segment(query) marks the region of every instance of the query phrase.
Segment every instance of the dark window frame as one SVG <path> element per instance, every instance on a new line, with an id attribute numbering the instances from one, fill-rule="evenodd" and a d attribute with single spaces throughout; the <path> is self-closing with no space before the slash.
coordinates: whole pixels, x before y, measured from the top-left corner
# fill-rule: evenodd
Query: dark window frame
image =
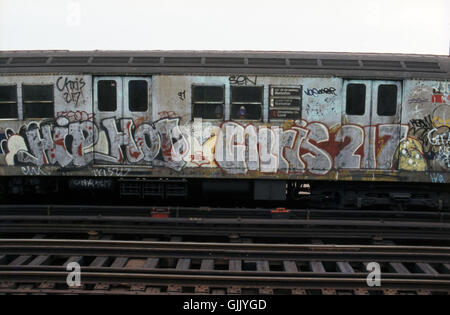
<path id="1" fill-rule="evenodd" d="M 397 85 L 395 84 L 379 84 L 377 87 L 377 115 L 381 117 L 391 117 L 396 115 L 399 102 L 398 101 L 398 94 L 399 90 Z M 387 96 L 391 96 L 393 95 L 389 95 L 390 91 L 383 99 L 382 95 L 380 98 L 380 92 L 382 91 L 381 87 L 395 88 L 395 91 L 394 104 L 390 103 L 391 106 L 388 106 L 384 105 L 380 106 L 380 101 L 382 98 L 385 102 L 381 103 L 386 105 L 387 101 L 386 98 Z M 380 113 L 380 109 L 385 110 Z M 394 112 L 392 112 L 392 109 L 394 109 Z"/>
<path id="2" fill-rule="evenodd" d="M 117 99 L 118 97 L 118 83 L 116 79 L 98 79 L 96 83 L 96 88 L 97 106 L 97 110 L 101 112 L 116 112 L 118 107 L 117 105 L 118 105 Z M 115 84 L 115 94 L 113 98 L 115 103 L 114 110 L 110 110 L 102 109 L 101 106 L 102 103 L 100 101 L 100 85 L 99 87 L 100 82 L 114 82 Z"/>
<path id="3" fill-rule="evenodd" d="M 364 83 L 348 83 L 346 87 L 345 94 L 346 92 L 345 105 L 345 113 L 346 115 L 355 116 L 364 116 L 366 112 L 367 108 L 366 104 L 367 100 L 367 85 Z M 349 111 L 349 109 L 353 109 L 354 108 L 349 106 L 355 102 L 349 102 L 349 87 L 351 87 L 352 86 L 362 86 L 364 87 L 362 95 L 363 95 L 363 103 L 362 101 L 363 107 L 362 106 L 363 112 L 354 110 L 353 111 Z M 358 109 L 360 108 L 355 108 Z"/>
<path id="4" fill-rule="evenodd" d="M 192 84 L 191 89 L 191 111 L 192 121 L 196 118 L 200 118 L 205 120 L 224 121 L 225 117 L 225 85 L 202 84 Z M 215 88 L 221 88 L 222 90 L 222 100 L 220 101 L 216 100 L 212 101 L 205 100 L 207 101 L 197 101 L 195 98 L 195 94 L 194 90 L 199 87 L 203 87 L 206 88 L 210 87 Z M 206 118 L 195 116 L 196 109 L 195 111 L 196 104 L 201 106 L 206 105 L 211 106 L 213 105 L 222 107 L 222 113 L 221 118 Z"/>
<path id="5" fill-rule="evenodd" d="M 131 112 L 147 112 L 149 109 L 150 98 L 149 93 L 149 83 L 147 80 L 143 79 L 131 79 L 127 81 L 128 83 L 126 89 L 127 87 L 128 97 L 128 110 Z M 142 109 L 136 110 L 132 109 L 130 100 L 131 92 L 130 94 L 131 89 L 130 88 L 130 84 L 133 82 L 144 82 L 146 86 L 145 91 L 146 100 L 145 109 L 141 110 Z"/>
<path id="6" fill-rule="evenodd" d="M 23 119 L 33 119 L 54 118 L 55 116 L 55 101 L 54 84 L 22 84 L 22 105 Z M 50 100 L 34 99 L 29 99 L 26 91 L 28 87 L 47 87 L 51 93 Z M 50 105 L 51 109 L 47 109 L 48 113 L 45 115 L 32 115 L 27 113 L 29 105 L 38 106 L 43 104 Z"/>
<path id="7" fill-rule="evenodd" d="M 8 100 L 2 101 L 0 98 L 0 106 L 2 106 L 9 105 L 10 107 L 10 111 L 8 111 L 13 113 L 12 117 L 1 117 L 1 111 L 0 114 L 0 119 L 3 120 L 17 120 L 19 119 L 18 108 L 18 85 L 16 84 L 7 84 L 3 85 L 0 85 L 0 89 L 3 87 L 9 87 L 14 89 L 15 91 L 15 101 L 13 100 Z"/>
<path id="8" fill-rule="evenodd" d="M 251 121 L 263 121 L 264 117 L 263 110 L 264 112 L 264 97 L 265 85 L 250 85 L 252 86 L 244 85 L 230 85 L 230 120 Z M 233 101 L 233 89 L 251 89 L 249 88 L 260 89 L 261 91 L 261 97 L 260 102 L 242 101 Z M 236 117 L 235 113 L 236 111 L 232 108 L 235 106 L 244 106 L 247 111 L 247 106 L 259 106 L 260 110 L 260 118 L 242 118 Z"/>

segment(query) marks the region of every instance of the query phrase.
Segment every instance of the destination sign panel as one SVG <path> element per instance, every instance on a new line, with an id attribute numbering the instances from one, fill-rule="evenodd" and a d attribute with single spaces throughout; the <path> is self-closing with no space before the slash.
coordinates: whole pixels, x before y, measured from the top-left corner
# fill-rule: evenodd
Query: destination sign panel
<path id="1" fill-rule="evenodd" d="M 296 99 L 286 98 L 288 99 L 282 98 L 272 98 L 270 102 L 270 106 L 273 107 L 287 107 L 285 106 L 294 107 L 300 107 L 301 103 L 301 101 L 300 99 Z"/>
<path id="2" fill-rule="evenodd" d="M 300 115 L 300 111 L 296 110 L 285 110 L 271 109 L 269 114 L 269 118 L 272 119 L 299 119 L 301 114 Z"/>
<path id="3" fill-rule="evenodd" d="M 269 91 L 269 104 L 270 108 L 269 115 L 269 119 L 301 119 L 302 90 L 302 85 L 294 86 L 280 86 L 282 85 L 272 86 L 271 84 Z"/>
<path id="4" fill-rule="evenodd" d="M 301 97 L 302 88 L 300 87 L 291 87 L 271 86 L 270 91 L 270 96 L 275 97 Z"/>

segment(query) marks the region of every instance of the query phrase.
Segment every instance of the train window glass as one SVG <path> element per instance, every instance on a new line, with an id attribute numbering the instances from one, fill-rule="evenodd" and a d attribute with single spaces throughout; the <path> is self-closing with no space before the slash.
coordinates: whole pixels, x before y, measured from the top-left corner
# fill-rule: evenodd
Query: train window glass
<path id="1" fill-rule="evenodd" d="M 262 118 L 262 109 L 264 87 L 260 87 L 250 86 L 252 87 L 244 86 L 231 86 L 231 119 L 241 119 L 258 120 Z"/>
<path id="2" fill-rule="evenodd" d="M 17 101 L 17 87 L 15 84 L 10 86 L 0 86 L 0 119 L 18 118 Z"/>
<path id="3" fill-rule="evenodd" d="M 147 81 L 143 80 L 133 80 L 128 82 L 128 92 L 129 110 L 134 112 L 137 111 L 144 112 L 142 111 L 147 111 L 148 107 L 148 85 Z"/>
<path id="4" fill-rule="evenodd" d="M 380 116 L 393 116 L 396 114 L 397 100 L 397 85 L 379 85 L 378 89 L 377 104 L 377 114 Z"/>
<path id="5" fill-rule="evenodd" d="M 366 88 L 365 84 L 348 84 L 346 92 L 346 115 L 364 115 L 365 109 Z"/>
<path id="6" fill-rule="evenodd" d="M 24 119 L 29 118 L 50 118 L 54 117 L 54 104 L 53 85 L 22 85 L 23 101 L 23 115 Z"/>
<path id="7" fill-rule="evenodd" d="M 223 119 L 224 105 L 224 86 L 192 86 L 193 118 L 214 119 Z"/>
<path id="8" fill-rule="evenodd" d="M 101 111 L 116 111 L 117 107 L 117 86 L 116 81 L 112 80 L 99 80 L 97 84 L 98 109 Z"/>

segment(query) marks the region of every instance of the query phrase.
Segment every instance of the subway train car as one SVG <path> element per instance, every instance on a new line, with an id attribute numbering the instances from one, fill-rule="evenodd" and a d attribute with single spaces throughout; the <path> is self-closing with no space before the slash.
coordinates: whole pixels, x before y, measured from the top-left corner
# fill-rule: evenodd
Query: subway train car
<path id="1" fill-rule="evenodd" d="M 152 200 L 172 200 L 176 198 L 226 201 L 240 199 L 300 206 L 307 204 L 336 207 L 363 207 L 385 205 L 431 207 L 444 210 L 450 208 L 450 64 L 448 56 L 381 54 L 292 52 L 147 51 L 2 51 L 0 55 L 0 186 L 3 196 L 56 193 L 71 196 L 84 193 Z"/>

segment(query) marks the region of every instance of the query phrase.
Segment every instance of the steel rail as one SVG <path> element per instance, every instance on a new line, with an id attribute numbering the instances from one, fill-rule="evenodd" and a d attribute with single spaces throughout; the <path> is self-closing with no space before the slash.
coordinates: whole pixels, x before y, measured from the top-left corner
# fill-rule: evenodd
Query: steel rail
<path id="1" fill-rule="evenodd" d="M 380 250 L 396 252 L 426 252 L 441 251 L 446 253 L 450 253 L 450 247 L 438 246 L 414 246 L 392 245 L 357 245 L 313 244 L 265 244 L 243 243 L 187 242 L 171 242 L 149 241 L 134 241 L 112 240 L 90 240 L 68 239 L 47 239 L 35 238 L 33 239 L 0 239 L 0 248 L 7 246 L 61 246 L 65 245 L 82 247 L 84 246 L 120 248 L 132 247 L 139 248 L 171 248 L 179 249 L 179 248 L 196 250 L 207 249 L 207 250 L 218 249 L 251 250 L 271 251 L 275 250 L 290 251 L 307 250 L 314 251 L 318 250 L 355 251 L 365 250 L 368 251 L 375 251 Z"/>
<path id="2" fill-rule="evenodd" d="M 238 216 L 245 217 L 270 217 L 272 208 L 237 208 L 203 207 L 199 206 L 195 207 L 177 206 L 112 206 L 90 205 L 80 205 L 76 206 L 70 205 L 0 205 L 0 215 L 7 215 L 27 214 L 58 215 L 83 214 L 122 215 L 125 213 L 129 216 L 135 216 L 150 215 L 153 209 L 157 209 L 164 210 L 177 217 L 189 216 L 206 217 L 212 216 L 215 217 L 234 217 Z M 289 215 L 295 218 L 349 218 L 353 217 L 360 218 L 384 219 L 388 218 L 394 220 L 401 218 L 404 220 L 410 220 L 419 219 L 423 221 L 428 220 L 446 221 L 450 220 L 450 212 L 439 211 L 435 210 L 427 211 L 407 211 L 385 210 L 355 210 L 329 209 L 325 210 L 321 209 L 289 209 Z"/>
<path id="3" fill-rule="evenodd" d="M 93 231 L 105 234 L 124 235 L 173 235 L 196 236 L 215 236 L 228 237 L 232 235 L 237 235 L 241 237 L 272 238 L 270 239 L 291 238 L 303 238 L 354 239 L 372 239 L 380 237 L 384 239 L 401 240 L 427 240 L 450 241 L 450 233 L 447 231 L 420 230 L 378 229 L 362 229 L 357 227 L 345 229 L 332 228 L 328 229 L 318 228 L 292 228 L 288 229 L 284 227 L 260 228 L 252 228 L 245 226 L 231 227 L 203 226 L 193 225 L 189 227 L 183 226 L 160 225 L 160 226 L 118 226 L 83 224 L 83 223 L 78 224 L 57 225 L 51 224 L 14 224 L 0 225 L 0 235 L 40 233 L 69 234 L 87 234 Z"/>
<path id="4" fill-rule="evenodd" d="M 19 239 L 0 239 L 0 254 L 7 255 L 69 255 L 92 256 L 137 257 L 173 257 L 180 258 L 184 257 L 197 258 L 235 258 L 277 260 L 290 260 L 355 261 L 374 261 L 423 262 L 450 263 L 450 247 L 414 246 L 359 245 L 316 245 L 264 244 L 221 243 L 165 242 L 90 240 L 61 240 L 29 239 L 25 240 Z"/>
<path id="5" fill-rule="evenodd" d="M 450 241 L 450 235 L 447 233 L 436 234 L 421 232 L 398 233 L 400 231 L 385 231 L 369 230 L 365 231 L 357 230 L 338 231 L 322 230 L 280 231 L 279 230 L 265 231 L 251 231 L 243 229 L 239 230 L 233 229 L 226 230 L 204 229 L 200 230 L 190 229 L 163 229 L 124 229 L 95 227 L 75 228 L 50 228 L 44 227 L 36 229 L 27 227 L 27 229 L 19 228 L 1 229 L 0 235 L 13 235 L 29 233 L 33 234 L 46 233 L 44 234 L 87 235 L 93 231 L 111 235 L 136 235 L 152 237 L 166 235 L 173 236 L 173 235 L 194 237 L 198 238 L 207 235 L 210 237 L 223 237 L 230 238 L 234 236 L 245 238 L 249 237 L 254 238 L 256 242 L 260 239 L 266 240 L 269 239 L 274 241 L 278 239 L 290 239 L 290 240 L 318 238 L 320 239 L 358 241 L 368 240 L 373 241 L 379 238 L 385 240 L 408 241 L 413 241 L 446 242 Z"/>
<path id="6" fill-rule="evenodd" d="M 95 216 L 91 215 L 77 216 L 38 216 L 7 215 L 0 217 L 0 234 L 47 233 L 56 233 L 67 234 L 86 233 L 93 231 L 111 234 L 172 235 L 193 235 L 228 236 L 232 234 L 248 237 L 268 237 L 275 238 L 298 237 L 318 237 L 331 238 L 338 237 L 350 239 L 381 237 L 386 238 L 412 240 L 450 240 L 450 223 L 436 222 L 413 222 L 378 220 L 362 220 L 298 219 L 264 219 L 226 218 L 158 218 L 127 216 Z"/>
<path id="7" fill-rule="evenodd" d="M 9 223 L 12 221 L 54 221 L 58 222 L 69 221 L 110 222 L 145 223 L 152 224 L 170 224 L 223 225 L 233 225 L 278 226 L 322 226 L 350 226 L 371 227 L 410 228 L 429 228 L 450 230 L 450 223 L 440 222 L 426 222 L 392 221 L 383 219 L 373 220 L 315 219 L 257 219 L 235 218 L 202 218 L 198 217 L 182 218 L 157 218 L 141 217 L 119 216 L 31 216 L 13 215 L 15 216 L 0 216 L 0 222 L 5 221 Z"/>
<path id="8" fill-rule="evenodd" d="M 368 289 L 366 276 L 358 277 L 359 276 L 347 277 L 338 276 L 334 277 L 329 276 L 327 277 L 301 276 L 297 277 L 285 276 L 265 276 L 223 275 L 175 274 L 167 273 L 163 274 L 147 273 L 122 273 L 100 272 L 83 272 L 82 277 L 83 283 L 92 284 L 102 283 L 113 284 L 117 284 L 126 283 L 131 284 L 135 283 L 154 286 L 169 285 L 197 286 L 201 285 L 230 287 L 231 286 L 239 286 L 249 288 L 271 287 L 276 288 L 292 288 L 299 287 L 308 289 L 317 288 L 342 288 L 353 289 L 364 288 Z M 14 282 L 38 283 L 47 282 L 66 283 L 67 275 L 67 271 L 0 271 L 0 280 Z M 383 289 L 393 288 L 398 289 L 421 290 L 441 290 L 450 291 L 450 279 L 442 279 L 438 277 L 431 279 L 403 279 L 383 277 L 382 282 Z"/>
<path id="9" fill-rule="evenodd" d="M 176 275 L 192 275 L 215 276 L 233 276 L 262 277 L 283 277 L 300 278 L 305 277 L 324 278 L 331 277 L 344 279 L 357 277 L 367 279 L 368 272 L 363 272 L 345 273 L 333 271 L 324 272 L 302 271 L 295 272 L 277 271 L 255 271 L 215 270 L 185 269 L 181 270 L 174 268 L 129 268 L 103 267 L 81 266 L 81 272 L 100 273 L 125 274 L 159 274 L 163 275 L 167 274 Z M 0 271 L 13 273 L 18 272 L 64 272 L 68 273 L 64 266 L 32 265 L 0 265 Z M 384 272 L 383 277 L 402 280 L 411 280 L 412 278 L 420 280 L 431 280 L 435 279 L 446 280 L 450 280 L 450 274 L 444 274 L 408 273 L 400 273 Z"/>

